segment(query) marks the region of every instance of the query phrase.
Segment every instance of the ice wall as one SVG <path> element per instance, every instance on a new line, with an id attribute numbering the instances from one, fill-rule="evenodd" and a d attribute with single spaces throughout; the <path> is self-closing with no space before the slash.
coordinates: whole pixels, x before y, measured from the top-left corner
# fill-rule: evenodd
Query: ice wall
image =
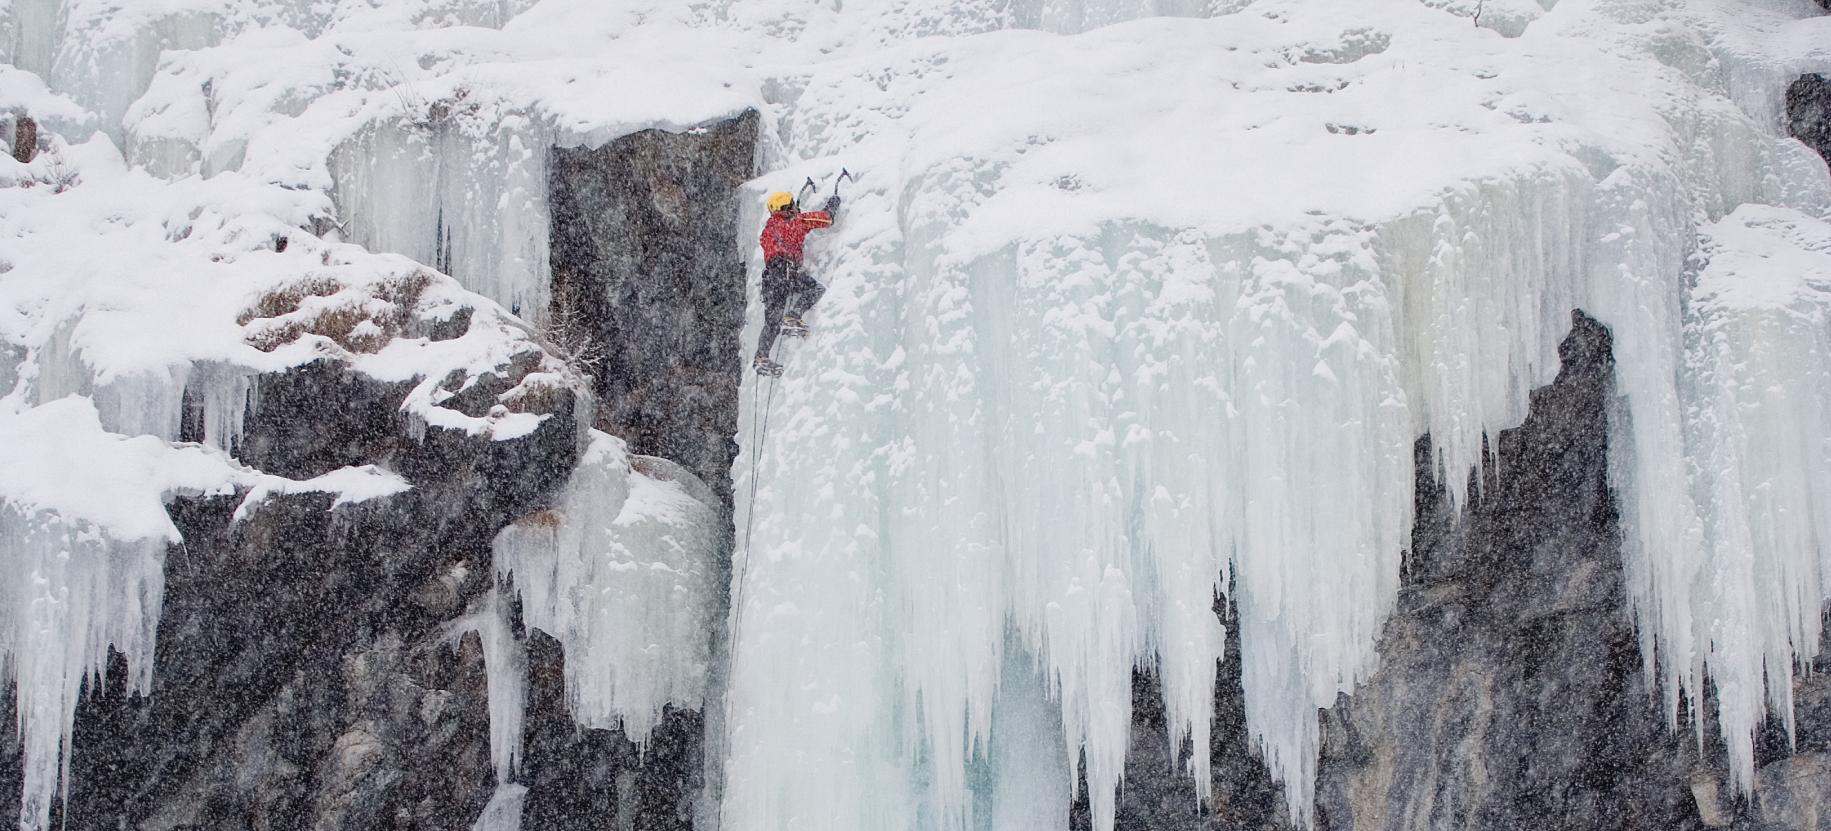
<path id="1" fill-rule="evenodd" d="M 149 86 L 163 49 L 195 49 L 219 42 L 226 24 L 225 14 L 235 4 L 227 0 L 201 0 L 155 7 L 111 0 L 14 0 L 9 18 L 13 42 L 11 52 L 15 65 L 44 77 L 54 91 L 64 94 L 99 116 L 99 127 L 118 143 L 123 140 L 122 119 L 129 107 Z"/>
<path id="2" fill-rule="evenodd" d="M 1060 41 L 1009 35 L 896 53 L 890 69 L 837 62 L 808 78 L 780 126 L 788 186 L 805 173 L 865 167 L 831 243 L 814 243 L 813 270 L 831 282 L 810 340 L 777 347 L 789 374 L 747 389 L 737 481 L 739 541 L 725 822 L 739 827 L 957 828 L 981 823 L 986 729 L 997 719 L 1007 624 L 1039 662 L 1060 713 L 1065 758 L 1083 758 L 1095 826 L 1107 828 L 1128 739 L 1131 670 L 1161 674 L 1172 741 L 1197 747 L 1188 763 L 1201 791 L 1221 627 L 1210 612 L 1220 595 L 1238 608 L 1248 728 L 1284 785 L 1292 816 L 1308 819 L 1318 712 L 1369 672 L 1409 531 L 1412 439 L 1429 432 L 1455 502 L 1478 465 L 1505 477 L 1508 459 L 1484 457 L 1485 437 L 1524 418 L 1529 391 L 1552 379 L 1572 308 L 1584 308 L 1612 327 L 1619 364 L 1611 478 L 1623 508 L 1632 595 L 1648 658 L 1674 713 L 1712 676 L 1699 628 L 1716 615 L 1696 582 L 1734 554 L 1709 547 L 1688 463 L 1712 446 L 1687 432 L 1686 291 L 1700 259 L 1699 228 L 1745 203 L 1784 205 L 1817 217 L 1831 207 L 1824 167 L 1737 100 L 1738 82 L 1677 2 L 1656 12 L 1674 27 L 1644 38 L 1642 8 L 1559 5 L 1506 44 L 1395 3 L 1354 11 L 1264 2 L 1215 26 L 1132 23 Z M 1822 452 L 1822 429 L 1805 424 L 1794 438 Z M 1728 724 L 1753 724 L 1734 704 L 1720 714 Z"/>
<path id="3" fill-rule="evenodd" d="M 1127 747 L 1132 670 L 1160 674 L 1173 736 L 1203 788 L 1221 597 L 1239 610 L 1249 726 L 1302 818 L 1314 769 L 1315 715 L 1371 669 L 1410 523 L 1411 440 L 1428 431 L 1458 504 L 1489 433 L 1520 421 L 1528 391 L 1549 379 L 1572 306 L 1610 325 L 1619 358 L 1612 466 L 1642 647 L 1674 717 L 1713 680 L 1731 690 L 1720 713 L 1743 782 L 1749 730 L 1785 692 L 1760 682 L 1812 648 L 1816 526 L 1769 492 L 1817 487 L 1815 468 L 1783 469 L 1766 437 L 1791 433 L 1802 458 L 1823 445 L 1818 421 L 1736 396 L 1800 369 L 1751 359 L 1775 339 L 1809 352 L 1807 332 L 1686 290 L 1749 235 L 1779 235 L 1800 251 L 1831 199 L 1822 162 L 1777 135 L 1777 90 L 1824 55 L 1797 3 L 1341 3 L 1046 0 L 836 4 L 434 0 L 388 3 L 11 1 L 5 23 L 10 53 L 115 126 L 129 122 L 133 160 L 250 183 L 224 200 L 270 203 L 273 186 L 337 200 L 294 199 L 257 237 L 335 216 L 345 238 L 441 267 L 529 320 L 545 314 L 545 149 L 765 105 L 767 190 L 848 166 L 857 172 L 840 230 L 814 245 L 813 268 L 833 285 L 810 342 L 782 344 L 790 376 L 747 393 L 740 504 L 726 820 L 736 827 L 967 827 L 1021 815 L 1050 822 L 1084 761 L 1096 822 L 1105 827 Z M 530 615 L 567 644 L 574 708 L 586 722 L 643 731 L 663 705 L 701 700 L 685 631 L 712 606 L 700 573 L 675 560 L 690 506 L 601 449 L 554 513 L 527 520 L 497 542 Z M 71 391 L 95 397 L 109 428 L 171 435 L 177 406 L 162 370 L 89 375 L 94 342 L 32 335 L 37 405 Z M 206 436 L 230 437 L 242 396 L 233 378 L 205 385 Z M 1009 732 L 1060 734 L 1039 777 L 1012 776 Z M 1790 207 L 1787 232 L 1767 219 L 1716 224 L 1748 203 Z M 504 719 L 495 746 L 500 771 L 512 772 L 514 731 Z M 366 365 L 406 378 L 406 348 Z M 136 211 L 114 205 L 84 215 L 91 228 Z M 1779 589 L 1793 600 L 1763 611 L 1746 600 Z M 167 49 L 225 41 L 188 57 Z M 246 32 L 279 21 L 298 32 Z"/>
<path id="4" fill-rule="evenodd" d="M 1831 595 L 1831 223 L 1791 210 L 1751 204 L 1707 228 L 1707 264 L 1698 277 L 1687 331 L 1688 361 L 1682 390 L 1695 491 L 1702 515 L 1701 535 L 1710 557 L 1689 564 L 1696 643 L 1715 690 L 1734 782 L 1746 790 L 1754 782 L 1753 736 L 1771 712 L 1793 736 L 1793 668 L 1817 656 L 1822 648 L 1822 609 Z"/>
<path id="5" fill-rule="evenodd" d="M 18 825 L 27 831 L 45 830 L 60 781 L 67 788 L 69 742 L 78 698 L 86 684 L 100 682 L 112 649 L 125 657 L 130 690 L 147 693 L 162 597 L 164 553 L 178 535 L 161 502 L 174 491 L 221 492 L 245 477 L 228 467 L 221 456 L 196 448 L 176 448 L 151 437 L 130 438 L 104 431 L 96 409 L 86 398 L 72 396 L 21 412 L 0 409 L 0 487 L 0 670 L 14 685 L 23 758 L 23 792 Z"/>

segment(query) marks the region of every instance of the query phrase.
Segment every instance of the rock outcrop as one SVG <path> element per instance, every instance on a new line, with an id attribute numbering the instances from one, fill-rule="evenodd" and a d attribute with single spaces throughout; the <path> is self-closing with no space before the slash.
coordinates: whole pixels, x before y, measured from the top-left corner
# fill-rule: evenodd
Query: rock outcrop
<path id="1" fill-rule="evenodd" d="M 1821 74 L 1808 74 L 1802 76 L 1789 85 L 1786 95 L 1787 126 L 1789 134 L 1811 147 L 1831 164 L 1831 77 Z"/>
<path id="2" fill-rule="evenodd" d="M 1625 592 L 1617 519 L 1607 484 L 1607 415 L 1612 376 L 1609 335 L 1581 313 L 1560 351 L 1563 367 L 1555 383 L 1534 393 L 1527 422 L 1492 439 L 1489 462 L 1459 517 L 1434 478 L 1428 440 L 1419 444 L 1417 519 L 1397 610 L 1384 629 L 1379 673 L 1324 714 L 1318 798 L 1319 825 L 1326 828 L 1387 829 L 1544 827 L 1678 829 L 1698 825 L 1683 739 L 1666 728 L 1657 695 L 1645 679 Z"/>
<path id="3" fill-rule="evenodd" d="M 1612 379 L 1611 339 L 1604 328 L 1580 312 L 1561 349 L 1562 369 L 1555 383 L 1534 392 L 1527 422 L 1492 439 L 1489 465 L 1469 490 L 1471 503 L 1457 513 L 1437 478 L 1428 436 L 1417 443 L 1417 521 L 1399 601 L 1380 642 L 1381 667 L 1374 677 L 1321 715 L 1322 743 L 1316 798 L 1316 828 L 1337 829 L 1681 829 L 1734 820 L 1738 803 L 1720 788 L 1721 775 L 1699 759 L 1689 731 L 1670 732 L 1642 669 L 1635 630 L 1627 608 L 1616 514 L 1607 485 L 1607 415 Z M 1154 678 L 1135 679 L 1133 742 L 1117 816 L 1120 829 L 1291 829 L 1282 796 L 1245 734 L 1237 636 L 1231 633 L 1226 660 L 1220 668 L 1211 756 L 1213 797 L 1199 805 L 1180 760 L 1171 758 Z M 1082 805 L 1077 827 L 1087 827 Z"/>
<path id="4" fill-rule="evenodd" d="M 432 428 L 420 439 L 398 407 L 408 385 L 381 383 L 324 361 L 260 380 L 238 454 L 243 463 L 301 480 L 350 464 L 383 463 L 413 484 L 412 490 L 383 499 L 334 507 L 332 494 L 302 493 L 269 497 L 241 519 L 234 515 L 242 496 L 177 499 L 170 509 L 186 541 L 167 552 L 165 596 L 150 697 L 129 696 L 117 671 L 84 698 L 76 721 L 67 804 L 59 821 L 71 828 L 310 828 L 450 827 L 453 817 L 476 816 L 493 791 L 483 664 L 478 639 L 451 626 L 490 584 L 490 539 L 515 516 L 541 508 L 578 456 L 576 399 L 558 396 L 543 423 L 529 435 L 509 441 Z M 515 384 L 513 368 L 480 379 L 464 394 L 486 402 Z"/>
<path id="5" fill-rule="evenodd" d="M 735 187 L 750 176 L 758 118 L 751 113 L 687 135 L 644 132 L 598 149 L 554 150 L 555 286 L 564 314 L 595 341 L 595 372 L 596 401 L 552 380 L 517 386 L 553 365 L 532 340 L 490 373 L 445 380 L 438 404 L 476 421 L 529 411 L 545 417 L 532 432 L 506 439 L 424 424 L 402 410 L 418 381 L 378 381 L 331 357 L 256 378 L 235 457 L 261 472 L 303 481 L 348 466 L 376 465 L 402 476 L 412 489 L 385 498 L 340 505 L 330 493 L 273 493 L 239 516 L 246 494 L 176 498 L 169 509 L 185 541 L 169 550 L 151 696 L 128 693 L 122 658 L 80 701 L 69 762 L 68 797 L 51 821 L 69 829 L 467 828 L 483 813 L 498 785 L 491 756 L 489 672 L 475 614 L 494 585 L 491 542 L 510 522 L 549 509 L 577 463 L 592 414 L 642 450 L 679 460 L 718 491 L 720 527 L 729 528 L 729 478 L 740 367 L 736 342 L 745 304 L 743 261 L 735 243 Z M 670 830 L 691 828 L 705 769 L 700 713 L 669 708 L 648 737 L 628 737 L 619 729 L 581 729 L 568 711 L 563 648 L 510 610 L 511 628 L 526 652 L 526 703 L 517 783 L 524 828 Z M 341 318 L 288 329 L 264 325 L 299 303 L 288 295 L 248 313 L 257 348 L 319 334 L 353 353 L 373 352 Z M 18 814 L 22 761 L 7 689 L 0 721 L 0 813 Z M 471 325 L 469 308 L 418 335 L 436 341 L 460 336 Z M 203 439 L 206 403 L 187 393 L 184 440 Z"/>
<path id="6" fill-rule="evenodd" d="M 746 304 L 744 250 L 737 240 L 736 188 L 752 176 L 760 116 L 753 111 L 712 126 L 684 133 L 644 130 L 597 148 L 554 148 L 550 154 L 551 256 L 553 271 L 553 317 L 562 328 L 570 326 L 601 350 L 594 374 L 599 401 L 598 427 L 627 440 L 633 452 L 670 459 L 688 468 L 729 502 L 729 471 L 735 452 L 737 393 L 743 367 L 738 341 Z"/>

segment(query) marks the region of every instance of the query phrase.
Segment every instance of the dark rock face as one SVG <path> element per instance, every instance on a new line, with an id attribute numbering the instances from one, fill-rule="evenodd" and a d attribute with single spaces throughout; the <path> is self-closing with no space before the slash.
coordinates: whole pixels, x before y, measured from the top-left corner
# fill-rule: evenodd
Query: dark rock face
<path id="1" fill-rule="evenodd" d="M 1432 478 L 1428 442 L 1420 442 L 1417 522 L 1398 607 L 1382 638 L 1383 666 L 1373 679 L 1326 712 L 1318 798 L 1319 826 L 1362 829 L 1504 829 L 1532 827 L 1682 829 L 1702 824 L 1691 791 L 1684 736 L 1667 730 L 1656 697 L 1641 669 L 1637 638 L 1626 604 L 1616 516 L 1606 482 L 1606 410 L 1612 375 L 1609 336 L 1601 326 L 1580 314 L 1560 351 L 1564 365 L 1554 385 L 1533 392 L 1530 417 L 1520 428 L 1501 432 L 1494 446 L 1500 463 L 1490 465 L 1459 522 Z"/>
<path id="2" fill-rule="evenodd" d="M 522 812 L 522 828 L 588 831 L 611 828 L 645 831 L 686 831 L 693 826 L 693 799 L 703 787 L 703 724 L 699 712 L 667 709 L 643 751 L 620 730 L 580 729 L 567 711 L 563 679 L 564 655 L 558 643 L 537 630 L 528 637 L 530 684 L 525 728 L 524 781 L 530 788 Z M 575 764 L 577 759 L 592 760 L 587 765 Z"/>
<path id="3" fill-rule="evenodd" d="M 12 155 L 15 160 L 22 163 L 29 163 L 35 158 L 38 151 L 38 130 L 36 121 L 28 116 L 22 115 L 17 117 L 14 126 L 14 134 L 12 142 Z"/>
<path id="4" fill-rule="evenodd" d="M 751 113 L 688 134 L 646 130 L 596 148 L 554 148 L 550 153 L 551 257 L 554 273 L 552 318 L 560 324 L 583 327 L 588 337 L 602 346 L 602 363 L 595 372 L 599 427 L 628 441 L 633 452 L 667 458 L 688 468 L 730 503 L 729 469 L 735 454 L 736 398 L 742 370 L 738 340 L 746 303 L 744 262 L 736 228 L 736 188 L 753 174 L 759 115 Z"/>
<path id="5" fill-rule="evenodd" d="M 384 461 L 415 488 L 385 499 L 333 508 L 330 494 L 298 494 L 269 499 L 242 521 L 233 518 L 240 496 L 178 499 L 170 509 L 187 542 L 167 553 L 166 590 L 151 697 L 129 695 L 120 656 L 108 682 L 84 696 L 76 721 L 68 803 L 52 817 L 69 828 L 218 829 L 441 829 L 470 827 L 497 784 L 489 752 L 488 694 L 481 643 L 457 622 L 490 585 L 490 540 L 511 520 L 546 507 L 577 461 L 578 429 L 568 397 L 531 436 L 501 442 L 434 429 L 416 441 L 397 408 L 405 386 L 376 383 L 326 361 L 262 380 L 239 452 L 243 461 L 299 479 L 347 465 Z M 527 748 L 517 780 L 528 787 L 525 816 L 542 828 L 603 828 L 625 815 L 640 829 L 685 828 L 700 771 L 698 714 L 670 713 L 645 755 L 618 732 L 577 730 L 565 709 L 559 646 L 532 632 Z M 0 766 L 0 800 L 17 812 L 20 760 L 9 720 Z M 511 369 L 479 380 L 470 393 L 488 402 L 513 383 Z"/>
<path id="6" fill-rule="evenodd" d="M 1283 793 L 1258 754 L 1247 732 L 1238 628 L 1228 626 L 1226 652 L 1217 674 L 1216 703 L 1207 751 L 1214 762 L 1211 797 L 1204 806 L 1198 798 L 1185 766 L 1192 748 L 1173 755 L 1158 679 L 1146 673 L 1134 673 L 1132 697 L 1133 717 L 1125 779 L 1117 799 L 1114 825 L 1119 829 L 1262 829 L 1266 831 L 1288 829 Z M 1093 825 L 1084 778 L 1070 815 L 1073 831 L 1088 831 Z M 1216 614 L 1224 612 L 1217 602 Z"/>
<path id="7" fill-rule="evenodd" d="M 1498 466 L 1491 465 L 1459 520 L 1436 481 L 1428 438 L 1417 444 L 1417 519 L 1398 605 L 1379 644 L 1383 665 L 1373 678 L 1321 715 L 1322 745 L 1316 801 L 1317 829 L 1680 829 L 1705 827 L 1699 804 L 1708 801 L 1712 820 L 1728 823 L 1737 805 L 1719 793 L 1712 767 L 1699 764 L 1689 731 L 1669 732 L 1641 668 L 1636 635 L 1626 605 L 1616 517 L 1607 485 L 1606 409 L 1613 371 L 1609 334 L 1581 312 L 1561 349 L 1563 368 L 1554 384 L 1534 392 L 1528 421 L 1497 436 Z M 1170 758 L 1154 680 L 1142 675 L 1134 683 L 1134 740 L 1117 819 L 1122 829 L 1290 829 L 1280 786 L 1272 781 L 1245 733 L 1237 640 L 1231 638 L 1217 687 L 1215 731 L 1210 745 L 1214 797 L 1199 807 L 1180 760 Z"/>
<path id="8" fill-rule="evenodd" d="M 258 381 L 260 406 L 249 418 L 240 458 L 267 471 L 304 479 L 347 464 L 382 462 L 411 481 L 414 489 L 392 497 L 333 508 L 331 495 L 304 493 L 269 499 L 239 523 L 232 517 L 240 497 L 177 499 L 170 510 L 187 542 L 167 552 L 165 609 L 159 627 L 152 696 L 127 695 L 119 673 L 84 697 L 75 725 L 68 805 L 53 819 L 74 828 L 446 828 L 467 826 L 494 791 L 481 646 L 451 625 L 490 584 L 490 539 L 514 517 L 544 507 L 576 461 L 578 428 L 569 398 L 529 437 L 498 442 L 436 429 L 415 442 L 397 408 L 405 388 L 372 382 L 326 361 Z M 480 395 L 501 392 L 513 383 L 501 374 L 478 380 Z M 16 799 L 17 779 L 0 786 Z"/>
<path id="9" fill-rule="evenodd" d="M 1831 79 L 1824 75 L 1809 74 L 1802 76 L 1789 85 L 1786 95 L 1786 104 L 1789 134 L 1811 147 L 1831 164 Z M 1831 0 L 1820 0 L 1821 4 Z"/>

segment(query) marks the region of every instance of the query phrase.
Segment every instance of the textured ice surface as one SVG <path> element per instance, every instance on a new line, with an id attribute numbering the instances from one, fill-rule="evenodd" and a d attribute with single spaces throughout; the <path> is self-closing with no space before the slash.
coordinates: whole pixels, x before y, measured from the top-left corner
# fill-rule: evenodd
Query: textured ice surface
<path id="1" fill-rule="evenodd" d="M 831 241 L 813 243 L 814 270 L 831 283 L 809 341 L 785 345 L 766 437 L 749 414 L 738 471 L 739 527 L 755 531 L 739 558 L 725 820 L 743 827 L 965 827 L 982 785 L 967 778 L 997 706 L 1005 625 L 1040 659 L 1058 704 L 1069 760 L 1083 754 L 1096 826 L 1107 827 L 1128 738 L 1132 667 L 1161 673 L 1172 738 L 1205 748 L 1221 629 L 1207 611 L 1221 594 L 1239 611 L 1248 728 L 1286 788 L 1292 814 L 1307 817 L 1315 763 L 1316 713 L 1370 671 L 1409 529 L 1412 438 L 1428 431 L 1456 501 L 1488 435 L 1522 420 L 1529 390 L 1552 379 L 1572 307 L 1590 309 L 1614 329 L 1620 387 L 1613 480 L 1624 507 L 1636 609 L 1673 704 L 1704 685 L 1693 627 L 1714 614 L 1691 589 L 1685 563 L 1717 561 L 1701 539 L 1680 390 L 1686 366 L 1684 296 L 1703 224 L 1749 201 L 1826 212 L 1825 167 L 1738 100 L 1689 5 L 1647 9 L 1607 3 L 1559 5 L 1510 41 L 1408 4 L 1258 4 L 1217 22 L 1137 21 L 1062 40 L 1007 32 L 815 66 L 779 119 L 786 169 L 758 189 L 846 166 L 866 170 Z M 1807 425 L 1795 438 L 1822 455 L 1823 427 Z M 789 748 L 819 773 L 776 763 Z M 1202 789 L 1207 755 L 1194 753 L 1189 766 Z"/>
<path id="2" fill-rule="evenodd" d="M 421 123 L 384 122 L 371 126 L 337 148 L 330 162 L 339 202 L 339 214 L 353 241 L 372 249 L 397 252 L 448 271 L 468 287 L 538 325 L 545 320 L 548 299 L 546 135 L 520 116 L 498 117 L 486 126 L 474 127 L 477 121 Z"/>
<path id="3" fill-rule="evenodd" d="M 1692 627 L 1717 698 L 1735 782 L 1746 789 L 1754 780 L 1752 737 L 1771 711 L 1793 732 L 1792 672 L 1796 663 L 1811 660 L 1822 648 L 1822 609 L 1831 592 L 1831 402 L 1831 223 L 1790 210 L 1751 204 L 1706 229 L 1708 264 L 1698 277 L 1688 333 L 1690 369 L 1684 391 L 1686 424 L 1707 557 L 1671 563 L 1693 595 Z"/>
<path id="4" fill-rule="evenodd" d="M 164 539 L 115 540 L 99 528 L 71 522 L 52 512 L 24 512 L 9 503 L 0 503 L 0 559 L 7 576 L 0 584 L 0 664 L 5 680 L 16 683 L 17 725 L 25 761 L 18 827 L 32 831 L 47 828 L 50 809 L 68 770 L 67 757 L 77 700 L 85 684 L 105 673 L 110 647 L 126 656 L 130 689 L 144 695 L 150 688 L 153 644 L 162 600 Z"/>
<path id="5" fill-rule="evenodd" d="M 577 722 L 589 727 L 622 728 L 632 741 L 643 743 L 666 707 L 698 709 L 704 700 L 713 624 L 721 610 L 722 592 L 715 579 L 722 546 L 715 496 L 680 467 L 661 460 L 628 455 L 622 440 L 592 430 L 586 451 L 555 507 L 517 522 L 500 533 L 493 544 L 496 572 L 519 590 L 524 625 L 550 634 L 565 648 L 566 688 L 570 711 Z"/>

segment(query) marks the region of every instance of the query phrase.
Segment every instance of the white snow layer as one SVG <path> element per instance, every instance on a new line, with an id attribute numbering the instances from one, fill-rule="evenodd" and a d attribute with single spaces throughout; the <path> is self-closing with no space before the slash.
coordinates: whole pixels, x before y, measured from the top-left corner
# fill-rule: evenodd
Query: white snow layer
<path id="1" fill-rule="evenodd" d="M 811 243 L 813 271 L 831 286 L 810 340 L 777 347 L 790 372 L 766 392 L 746 378 L 739 495 L 722 821 L 732 829 L 1063 827 L 1062 798 L 1085 771 L 1097 827 L 1109 828 L 1128 742 L 1132 670 L 1159 674 L 1172 734 L 1204 792 L 1215 668 L 1224 643 L 1216 599 L 1237 608 L 1248 721 L 1298 818 L 1310 814 L 1318 712 L 1371 671 L 1409 536 L 1413 439 L 1426 432 L 1457 504 L 1488 436 L 1523 419 L 1529 390 L 1551 380 L 1573 307 L 1610 326 L 1617 364 L 1610 461 L 1642 650 L 1674 717 L 1712 681 L 1737 783 L 1751 783 L 1750 733 L 1769 710 L 1788 718 L 1786 672 L 1819 649 L 1826 455 L 1822 243 L 1831 190 L 1823 161 L 1780 135 L 1781 90 L 1799 72 L 1831 70 L 1826 23 L 1805 0 L 1353 0 L 853 0 L 844 4 L 558 0 L 157 0 L 12 0 L 0 23 L 0 49 L 50 87 L 0 77 L 0 93 L 44 109 L 80 104 L 57 129 L 99 124 L 140 170 L 125 172 L 110 141 L 62 142 L 31 166 L 0 160 L 0 179 L 51 185 L 2 191 L 0 349 L 33 356 L 0 379 L 25 404 L 72 392 L 94 396 L 110 428 L 168 434 L 175 422 L 168 390 L 202 363 L 227 380 L 338 347 L 321 338 L 255 356 L 230 321 L 261 292 L 310 280 L 321 256 L 343 263 L 335 305 L 387 302 L 384 276 L 408 269 L 297 232 L 308 227 L 437 266 L 530 320 L 545 314 L 545 147 L 597 143 L 643 127 L 688 128 L 754 105 L 766 116 L 760 193 L 852 168 L 842 223 Z M 535 625 L 566 643 L 570 694 L 585 723 L 646 727 L 664 705 L 701 699 L 687 627 L 712 596 L 683 560 L 687 525 L 656 519 L 691 507 L 675 497 L 637 500 L 646 480 L 600 438 L 555 512 L 506 530 L 497 547 Z M 368 371 L 410 377 L 440 365 L 485 365 L 517 337 L 506 323 L 491 336 L 350 356 Z M 437 406 L 443 392 L 430 380 L 408 402 L 429 425 L 516 435 L 532 426 L 473 419 Z M 43 210 L 72 167 L 112 186 L 61 193 L 69 210 Z M 213 398 L 228 448 L 240 398 L 230 386 Z M 159 319 L 184 321 L 177 346 L 142 337 Z M 507 727 L 492 743 L 503 775 L 514 769 Z M 13 246 L 14 234 L 108 244 Z M 283 255 L 255 249 L 281 232 L 297 243 Z"/>

